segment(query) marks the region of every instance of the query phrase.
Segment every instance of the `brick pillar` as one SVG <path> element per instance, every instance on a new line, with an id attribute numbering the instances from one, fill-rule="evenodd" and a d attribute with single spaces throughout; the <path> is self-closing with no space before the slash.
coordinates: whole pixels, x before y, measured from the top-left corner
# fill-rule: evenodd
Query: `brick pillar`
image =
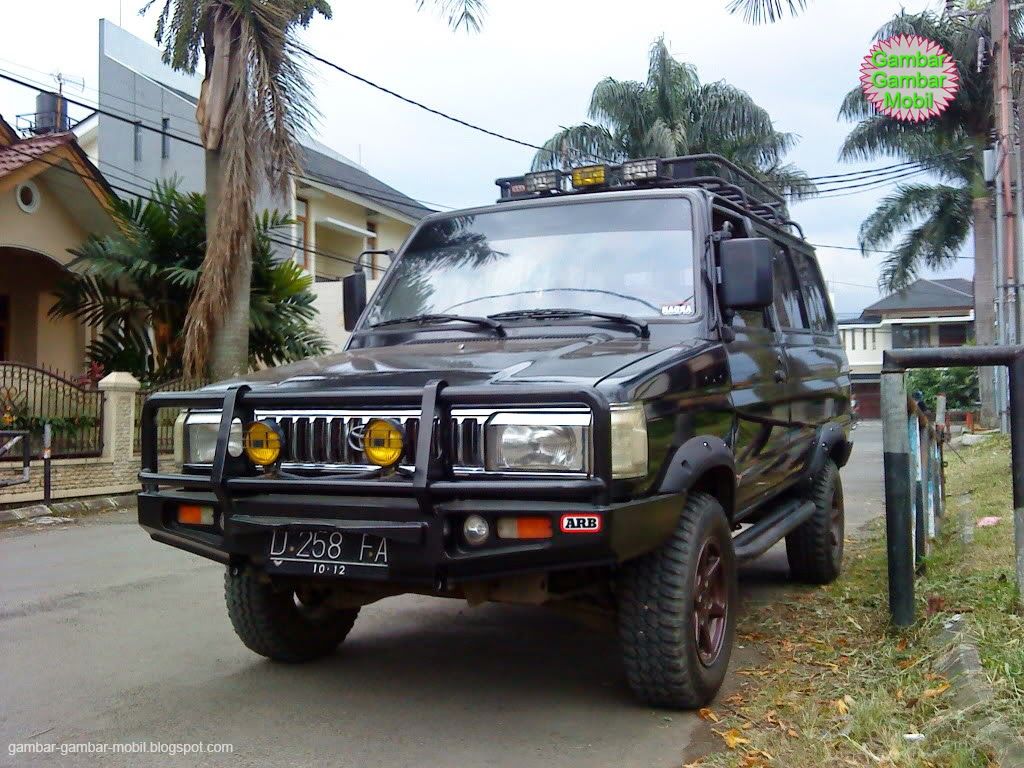
<path id="1" fill-rule="evenodd" d="M 135 399 L 141 385 L 129 372 L 113 372 L 98 382 L 98 387 L 104 397 L 103 426 L 103 457 L 115 463 L 115 476 L 118 468 L 124 468 L 129 476 L 137 469 L 137 462 L 134 457 L 133 444 L 135 425 Z"/>

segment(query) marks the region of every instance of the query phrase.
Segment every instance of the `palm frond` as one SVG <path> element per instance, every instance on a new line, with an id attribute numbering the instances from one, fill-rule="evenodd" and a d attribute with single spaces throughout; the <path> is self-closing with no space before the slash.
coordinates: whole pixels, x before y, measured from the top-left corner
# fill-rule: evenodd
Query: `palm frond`
<path id="1" fill-rule="evenodd" d="M 808 0 L 732 0 L 727 7 L 728 12 L 734 14 L 738 12 L 742 14 L 745 21 L 752 24 L 773 23 L 783 16 L 787 10 L 790 15 L 795 16 L 806 8 Z"/>
<path id="2" fill-rule="evenodd" d="M 464 29 L 469 32 L 477 32 L 481 29 L 483 19 L 486 9 L 486 0 L 430 0 L 435 5 L 440 15 L 446 19 L 452 30 Z M 427 3 L 427 0 L 417 0 L 417 10 L 422 10 Z"/>

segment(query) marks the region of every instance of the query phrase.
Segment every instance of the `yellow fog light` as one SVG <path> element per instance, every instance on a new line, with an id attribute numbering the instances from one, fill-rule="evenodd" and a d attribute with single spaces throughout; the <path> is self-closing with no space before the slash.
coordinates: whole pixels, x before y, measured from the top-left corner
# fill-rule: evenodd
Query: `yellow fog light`
<path id="1" fill-rule="evenodd" d="M 244 449 L 250 461 L 259 466 L 267 466 L 275 464 L 280 456 L 284 441 L 282 433 L 278 425 L 272 421 L 251 422 L 246 428 L 244 438 Z"/>
<path id="2" fill-rule="evenodd" d="M 603 164 L 572 169 L 572 183 L 574 188 L 580 188 L 590 186 L 597 186 L 605 184 L 606 180 L 606 168 Z"/>
<path id="3" fill-rule="evenodd" d="M 389 467 L 397 463 L 402 456 L 404 449 L 404 438 L 402 428 L 391 421 L 383 419 L 371 419 L 367 424 L 363 433 L 363 449 L 369 461 L 381 467 Z"/>

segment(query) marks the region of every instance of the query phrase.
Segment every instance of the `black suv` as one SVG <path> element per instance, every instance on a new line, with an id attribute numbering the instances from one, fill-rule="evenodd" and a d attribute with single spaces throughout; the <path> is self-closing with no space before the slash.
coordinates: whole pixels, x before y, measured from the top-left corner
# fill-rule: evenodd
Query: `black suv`
<path id="1" fill-rule="evenodd" d="M 843 549 L 843 498 L 839 472 L 851 453 L 849 369 L 815 256 L 778 196 L 720 157 L 691 156 L 542 172 L 498 180 L 502 200 L 491 206 L 431 215 L 415 227 L 369 303 L 361 269 L 345 278 L 345 323 L 352 334 L 345 351 L 192 392 L 156 394 L 144 404 L 139 522 L 155 540 L 225 563 L 228 614 L 246 646 L 272 659 L 299 663 L 332 653 L 350 630 L 362 605 L 401 593 L 608 610 L 617 617 L 626 675 L 637 696 L 652 705 L 701 707 L 715 695 L 727 670 L 737 613 L 737 565 L 784 539 L 792 574 L 804 582 L 825 583 L 838 577 Z M 176 419 L 176 468 L 159 469 L 159 425 Z"/>

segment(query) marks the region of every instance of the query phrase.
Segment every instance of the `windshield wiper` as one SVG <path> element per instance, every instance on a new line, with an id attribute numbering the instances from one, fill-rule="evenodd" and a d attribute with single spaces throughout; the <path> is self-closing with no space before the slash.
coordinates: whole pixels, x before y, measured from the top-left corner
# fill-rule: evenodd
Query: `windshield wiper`
<path id="1" fill-rule="evenodd" d="M 563 319 L 587 316 L 608 320 L 630 326 L 636 330 L 638 337 L 647 338 L 651 335 L 646 321 L 624 314 L 566 308 L 537 309 L 517 310 L 493 314 L 487 317 L 493 320 L 511 320 L 523 318 L 540 319 Z"/>
<path id="2" fill-rule="evenodd" d="M 462 322 L 485 327 L 495 332 L 497 336 L 503 337 L 507 335 L 501 323 L 494 319 L 486 317 L 471 316 L 452 314 L 422 314 L 414 316 L 395 318 L 372 324 L 370 328 L 376 328 L 404 324 L 411 324 L 426 325 L 453 322 Z"/>

